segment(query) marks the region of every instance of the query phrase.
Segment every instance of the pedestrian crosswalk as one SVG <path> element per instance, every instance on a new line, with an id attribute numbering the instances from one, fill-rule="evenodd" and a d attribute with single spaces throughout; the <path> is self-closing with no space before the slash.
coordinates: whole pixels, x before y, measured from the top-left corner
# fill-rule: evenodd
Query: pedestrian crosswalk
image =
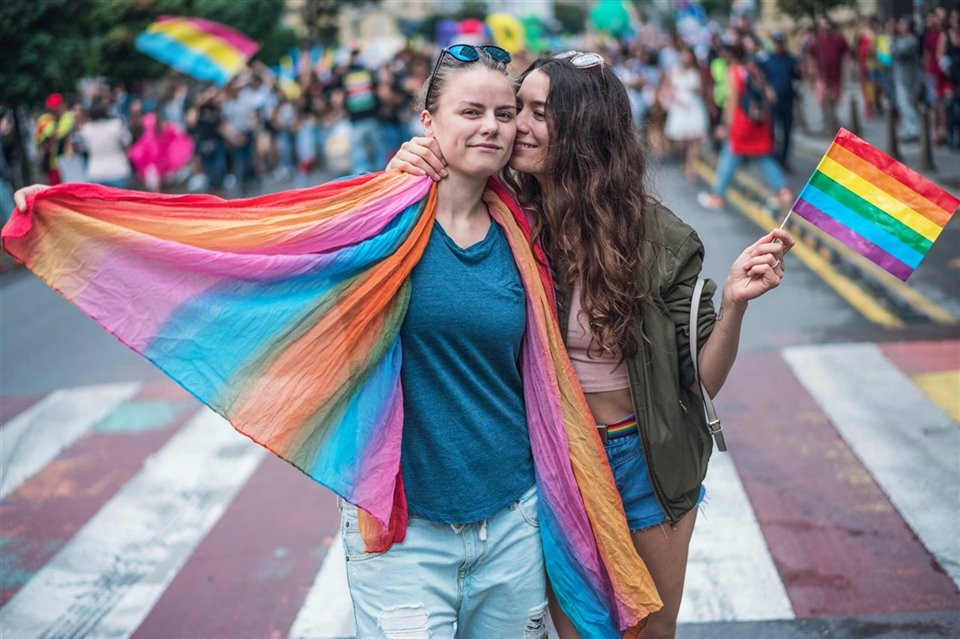
<path id="1" fill-rule="evenodd" d="M 0 428 L 0 637 L 249 637 L 339 639 L 352 636 L 353 624 L 335 502 L 330 493 L 234 431 L 221 418 L 200 406 L 174 385 L 116 384 L 60 390 L 25 408 L 22 402 L 3 402 L 18 409 Z M 960 504 L 960 428 L 955 420 L 960 388 L 948 389 L 960 369 L 960 341 L 820 345 L 744 353 L 718 401 L 731 453 L 714 455 L 692 545 L 680 623 L 777 620 L 957 609 L 960 605 L 960 543 L 956 534 Z"/>
<path id="2" fill-rule="evenodd" d="M 60 451 L 68 447 L 91 427 L 103 419 L 138 389 L 138 384 L 119 384 L 85 388 L 57 390 L 3 427 L 3 446 L 0 450 L 0 498 L 5 497 L 54 458 Z"/>

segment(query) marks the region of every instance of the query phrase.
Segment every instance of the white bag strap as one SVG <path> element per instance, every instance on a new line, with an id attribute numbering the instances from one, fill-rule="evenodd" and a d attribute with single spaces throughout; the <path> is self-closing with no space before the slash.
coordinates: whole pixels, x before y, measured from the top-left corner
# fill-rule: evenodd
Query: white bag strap
<path id="1" fill-rule="evenodd" d="M 697 321 L 701 295 L 706 281 L 702 278 L 698 278 L 692 295 L 689 322 L 689 334 L 690 352 L 694 371 L 695 381 L 699 386 L 703 401 L 703 405 L 709 431 L 716 441 L 717 449 L 723 453 L 727 450 L 722 432 L 720 420 L 716 413 L 712 400 L 700 378 L 698 363 L 698 340 Z"/>

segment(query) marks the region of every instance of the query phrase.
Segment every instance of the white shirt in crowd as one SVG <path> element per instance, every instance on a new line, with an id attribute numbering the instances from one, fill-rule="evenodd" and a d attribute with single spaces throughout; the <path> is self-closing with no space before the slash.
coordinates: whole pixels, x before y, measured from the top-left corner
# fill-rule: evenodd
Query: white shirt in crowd
<path id="1" fill-rule="evenodd" d="M 95 182 L 110 180 L 121 180 L 131 176 L 131 168 L 127 156 L 126 148 L 131 142 L 131 135 L 121 118 L 111 118 L 84 123 L 79 132 L 88 155 L 86 179 Z"/>

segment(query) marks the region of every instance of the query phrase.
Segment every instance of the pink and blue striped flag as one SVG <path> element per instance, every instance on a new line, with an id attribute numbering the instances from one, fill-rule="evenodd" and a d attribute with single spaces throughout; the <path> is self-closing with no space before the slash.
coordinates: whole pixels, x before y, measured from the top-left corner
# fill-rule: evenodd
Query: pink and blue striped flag
<path id="1" fill-rule="evenodd" d="M 792 212 L 802 217 L 905 282 L 929 250 L 960 204 L 960 199 L 846 130 L 841 129 L 792 207 Z"/>
<path id="2" fill-rule="evenodd" d="M 243 34 L 216 22 L 194 17 L 162 16 L 137 37 L 135 44 L 139 51 L 173 67 L 183 73 L 200 80 L 213 82 L 222 87 L 243 68 L 260 47 L 258 43 Z"/>

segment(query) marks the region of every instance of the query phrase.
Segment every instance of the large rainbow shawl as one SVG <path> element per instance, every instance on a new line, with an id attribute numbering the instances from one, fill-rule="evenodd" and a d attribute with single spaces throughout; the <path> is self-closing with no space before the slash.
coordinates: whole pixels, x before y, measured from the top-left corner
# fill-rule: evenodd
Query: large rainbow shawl
<path id="1" fill-rule="evenodd" d="M 213 196 L 146 194 L 86 184 L 64 184 L 30 197 L 26 212 L 16 211 L 2 233 L 4 248 L 130 348 L 143 355 L 242 432 L 360 508 L 367 549 L 384 550 L 404 537 L 407 510 L 400 475 L 402 409 L 400 328 L 409 300 L 408 276 L 426 246 L 434 221 L 436 194 L 430 180 L 391 172 L 367 175 L 307 189 L 230 202 Z M 582 635 L 594 638 L 636 636 L 646 616 L 662 606 L 648 572 L 632 546 L 621 502 L 588 408 L 563 345 L 554 311 L 554 292 L 541 248 L 531 251 L 529 223 L 502 184 L 492 179 L 484 196 L 493 217 L 506 233 L 527 293 L 527 322 L 522 359 L 525 400 L 539 493 L 541 534 L 548 573 L 558 600 Z"/>

